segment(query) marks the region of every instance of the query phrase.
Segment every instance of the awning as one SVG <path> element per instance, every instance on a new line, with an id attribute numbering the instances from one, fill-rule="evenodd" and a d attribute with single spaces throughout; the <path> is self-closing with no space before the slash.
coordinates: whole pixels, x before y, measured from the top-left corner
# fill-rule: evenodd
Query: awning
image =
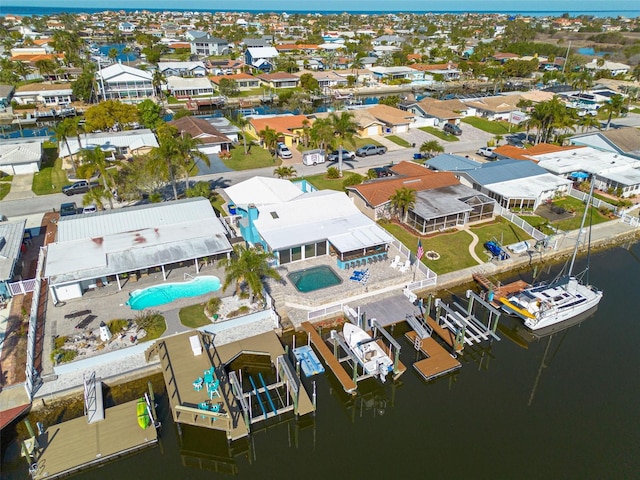
<path id="1" fill-rule="evenodd" d="M 584 172 L 574 172 L 570 174 L 570 177 L 577 179 L 585 179 L 589 177 L 589 174 Z"/>

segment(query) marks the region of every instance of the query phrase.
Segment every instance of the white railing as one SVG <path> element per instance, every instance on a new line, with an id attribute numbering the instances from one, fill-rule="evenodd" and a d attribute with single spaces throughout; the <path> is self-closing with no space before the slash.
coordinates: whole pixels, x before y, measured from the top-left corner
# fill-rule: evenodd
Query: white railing
<path id="1" fill-rule="evenodd" d="M 437 280 L 437 274 L 429 269 L 429 268 L 420 261 L 417 261 L 415 254 L 413 254 L 409 248 L 392 235 L 392 245 L 396 247 L 401 255 L 406 257 L 411 260 L 417 264 L 417 270 L 421 273 L 426 277 L 423 281 L 427 282 L 427 286 L 431 285 L 435 285 Z"/>
<path id="2" fill-rule="evenodd" d="M 41 288 L 42 276 L 46 255 L 46 248 L 40 247 L 33 292 L 31 308 L 29 319 L 27 342 L 27 355 L 25 371 L 26 375 L 25 388 L 30 400 L 32 400 L 38 373 L 35 369 L 35 357 L 36 335 Z"/>
<path id="3" fill-rule="evenodd" d="M 309 311 L 307 317 L 309 322 L 326 316 L 332 315 L 343 312 L 343 304 L 341 303 L 339 304 L 331 305 L 323 307 L 313 311 Z"/>
<path id="4" fill-rule="evenodd" d="M 640 227 L 640 217 L 632 216 L 625 212 L 620 216 L 620 220 L 624 223 L 629 225 L 633 227 Z"/>
<path id="5" fill-rule="evenodd" d="M 591 201 L 591 204 L 598 209 L 602 207 L 607 208 L 617 214 L 618 207 L 614 205 L 594 197 Z M 582 201 L 586 201 L 590 194 L 588 194 L 576 189 L 570 188 L 568 194 L 573 197 Z"/>
<path id="6" fill-rule="evenodd" d="M 35 279 L 30 279 L 28 280 L 23 280 L 16 282 L 9 283 L 8 286 L 12 297 L 18 295 L 23 295 L 30 292 L 34 292 L 36 281 Z"/>
<path id="7" fill-rule="evenodd" d="M 497 205 L 496 212 L 501 216 L 520 228 L 537 241 L 544 240 L 547 236 L 542 232 L 531 225 L 524 220 L 503 207 Z"/>

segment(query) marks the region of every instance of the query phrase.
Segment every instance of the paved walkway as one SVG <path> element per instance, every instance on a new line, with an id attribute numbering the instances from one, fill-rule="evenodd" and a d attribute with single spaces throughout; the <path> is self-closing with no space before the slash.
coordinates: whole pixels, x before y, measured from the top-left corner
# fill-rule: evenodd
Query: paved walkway
<path id="1" fill-rule="evenodd" d="M 27 174 L 23 175 L 15 175 L 11 184 L 11 189 L 9 193 L 5 196 L 4 201 L 17 200 L 36 197 L 36 195 L 32 190 L 32 186 L 33 182 L 34 174 Z"/>
<path id="2" fill-rule="evenodd" d="M 386 147 L 388 151 L 394 151 L 405 150 L 406 148 L 401 146 L 394 142 L 388 139 L 383 136 L 371 136 L 370 138 L 375 141 Z"/>
<path id="3" fill-rule="evenodd" d="M 472 237 L 472 241 L 468 247 L 469 253 L 475 261 L 479 264 L 483 264 L 484 262 L 475 252 L 475 248 L 476 246 L 479 242 L 479 237 L 470 229 L 465 227 L 464 231 L 468 233 Z"/>

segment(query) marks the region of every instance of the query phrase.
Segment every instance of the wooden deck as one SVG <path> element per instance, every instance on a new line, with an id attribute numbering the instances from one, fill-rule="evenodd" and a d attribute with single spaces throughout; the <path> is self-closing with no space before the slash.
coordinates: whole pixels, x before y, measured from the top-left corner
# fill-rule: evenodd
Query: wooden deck
<path id="1" fill-rule="evenodd" d="M 501 304 L 495 300 L 503 297 L 507 297 L 512 294 L 520 292 L 529 286 L 529 284 L 523 280 L 519 280 L 503 285 L 496 285 L 483 274 L 474 274 L 473 279 L 486 291 L 492 291 L 494 295 L 494 300 L 490 303 L 497 308 L 501 308 Z"/>
<path id="2" fill-rule="evenodd" d="M 455 359 L 436 341 L 429 337 L 422 340 L 420 351 L 429 357 L 414 363 L 414 367 L 425 380 L 430 380 L 454 371 L 461 368 L 461 363 Z M 413 343 L 417 335 L 413 330 L 405 334 L 409 341 Z"/>
<path id="3" fill-rule="evenodd" d="M 69 475 L 80 470 L 89 468 L 112 459 L 155 444 L 157 440 L 157 433 L 153 425 L 142 431 L 137 420 L 137 400 L 106 409 L 104 421 L 88 424 L 85 416 L 49 427 L 38 440 L 42 451 L 37 461 L 38 467 L 33 479 L 53 478 Z"/>
<path id="4" fill-rule="evenodd" d="M 332 371 L 347 393 L 354 394 L 356 393 L 357 387 L 353 379 L 346 371 L 330 349 L 314 328 L 313 325 L 308 322 L 302 322 L 301 327 L 310 334 L 311 341 L 315 346 L 318 352 L 323 358 L 326 364 Z"/>

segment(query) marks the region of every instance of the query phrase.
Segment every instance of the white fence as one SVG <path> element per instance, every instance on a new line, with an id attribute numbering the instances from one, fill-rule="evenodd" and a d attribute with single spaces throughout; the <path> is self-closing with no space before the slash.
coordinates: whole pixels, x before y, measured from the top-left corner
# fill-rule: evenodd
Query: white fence
<path id="1" fill-rule="evenodd" d="M 36 272 L 36 277 L 33 281 L 33 294 L 29 321 L 27 342 L 26 377 L 25 388 L 30 400 L 32 400 L 38 374 L 35 368 L 35 355 L 36 335 L 38 316 L 39 303 L 41 290 L 42 276 L 46 255 L 46 249 L 41 246 L 39 254 Z"/>
<path id="2" fill-rule="evenodd" d="M 328 306 L 323 307 L 313 311 L 309 311 L 307 315 L 308 321 L 312 321 L 326 316 L 338 314 L 343 312 L 343 305 L 341 302 L 340 304 L 336 304 Z"/>
<path id="3" fill-rule="evenodd" d="M 620 220 L 624 223 L 629 225 L 633 227 L 640 227 L 640 218 L 635 216 L 630 215 L 627 213 L 622 213 L 621 217 L 620 215 Z"/>
<path id="4" fill-rule="evenodd" d="M 16 282 L 9 283 L 8 286 L 10 293 L 12 297 L 18 295 L 23 295 L 30 292 L 34 292 L 36 281 L 35 279 L 30 279 L 28 280 L 23 280 Z"/>
<path id="5" fill-rule="evenodd" d="M 602 207 L 610 210 L 617 214 L 618 207 L 594 197 L 591 201 L 592 205 L 598 209 Z M 584 202 L 585 202 L 589 196 L 588 194 L 576 189 L 570 188 L 569 195 Z"/>
<path id="6" fill-rule="evenodd" d="M 547 237 L 544 233 L 538 230 L 534 227 L 521 218 L 514 214 L 508 210 L 500 206 L 496 206 L 496 212 L 501 216 L 520 228 L 533 238 L 538 241 L 543 240 Z"/>

